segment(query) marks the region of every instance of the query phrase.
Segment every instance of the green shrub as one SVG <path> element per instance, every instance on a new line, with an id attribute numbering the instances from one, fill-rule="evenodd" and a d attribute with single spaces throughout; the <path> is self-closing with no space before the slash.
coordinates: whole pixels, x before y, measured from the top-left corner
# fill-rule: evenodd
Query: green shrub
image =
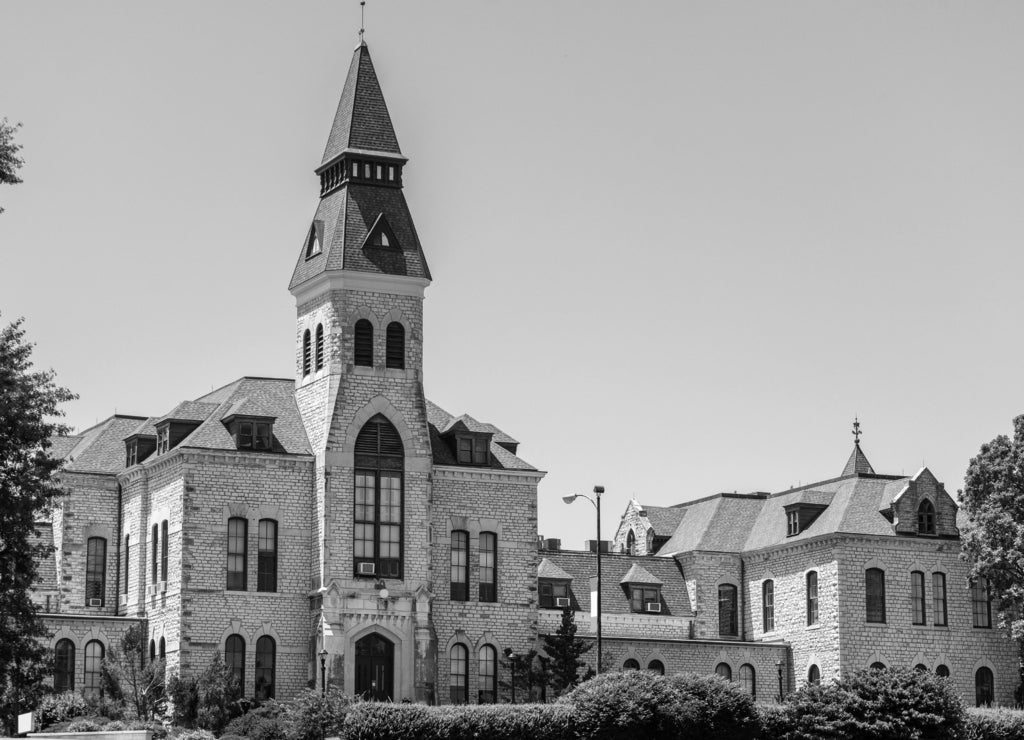
<path id="1" fill-rule="evenodd" d="M 679 697 L 688 711 L 676 719 L 675 731 L 684 737 L 690 736 L 704 740 L 726 740 L 754 738 L 759 734 L 760 721 L 753 698 L 736 684 L 715 675 L 678 674 L 665 679 Z"/>
<path id="2" fill-rule="evenodd" d="M 284 740 L 287 736 L 287 723 L 285 719 L 286 705 L 275 701 L 271 700 L 230 721 L 224 729 L 224 735 L 235 735 L 256 740 Z M 317 740 L 321 740 L 322 736 L 318 736 Z"/>
<path id="3" fill-rule="evenodd" d="M 127 730 L 127 725 L 124 721 L 118 720 L 113 720 L 108 722 L 102 726 L 102 730 L 106 732 L 121 731 Z"/>
<path id="4" fill-rule="evenodd" d="M 344 740 L 434 740 L 441 738 L 452 740 L 565 740 L 572 737 L 571 725 L 572 709 L 570 705 L 522 704 L 512 705 L 483 705 L 428 707 L 420 705 L 403 705 L 368 703 L 357 703 L 352 705 L 340 728 L 339 736 Z"/>
<path id="5" fill-rule="evenodd" d="M 210 731 L 203 729 L 189 729 L 174 737 L 174 740 L 216 740 L 215 735 Z"/>
<path id="6" fill-rule="evenodd" d="M 762 740 L 782 740 L 790 729 L 790 722 L 787 708 L 783 705 L 758 705 L 756 708 L 760 718 Z"/>
<path id="7" fill-rule="evenodd" d="M 285 705 L 285 725 L 287 729 L 287 740 L 321 740 L 325 737 L 337 735 L 353 701 L 336 688 L 330 688 L 324 696 L 319 690 L 306 689 Z M 260 740 L 276 740 L 276 738 L 266 737 Z"/>
<path id="8" fill-rule="evenodd" d="M 969 740 L 1015 740 L 1024 737 L 1024 710 L 971 708 L 967 710 L 967 731 L 965 737 Z"/>
<path id="9" fill-rule="evenodd" d="M 576 737 L 583 739 L 630 740 L 639 736 L 647 738 L 677 737 L 676 727 L 678 718 L 697 709 L 693 707 L 685 706 L 686 702 L 664 677 L 646 671 L 629 671 L 601 675 L 583 683 L 571 692 L 559 699 L 559 703 L 573 705 Z"/>
<path id="10" fill-rule="evenodd" d="M 422 705 L 400 705 L 365 702 L 354 703 L 345 719 L 339 733 L 340 740 L 419 740 L 423 738 L 437 738 L 438 734 L 432 734 L 437 725 L 430 708 Z"/>
<path id="11" fill-rule="evenodd" d="M 818 738 L 852 737 L 882 740 L 957 740 L 965 737 L 966 717 L 964 707 L 949 680 L 928 672 L 905 668 L 863 669 L 838 681 L 819 686 L 805 686 L 788 697 L 785 706 L 787 731 L 780 737 L 812 740 Z"/>
<path id="12" fill-rule="evenodd" d="M 82 694 L 73 692 L 64 692 L 44 696 L 36 708 L 38 727 L 46 728 L 57 723 L 89 714 L 89 706 Z"/>
<path id="13" fill-rule="evenodd" d="M 86 719 L 78 719 L 68 724 L 65 731 L 74 733 L 77 732 L 95 732 L 100 730 L 101 726 L 99 723 Z"/>

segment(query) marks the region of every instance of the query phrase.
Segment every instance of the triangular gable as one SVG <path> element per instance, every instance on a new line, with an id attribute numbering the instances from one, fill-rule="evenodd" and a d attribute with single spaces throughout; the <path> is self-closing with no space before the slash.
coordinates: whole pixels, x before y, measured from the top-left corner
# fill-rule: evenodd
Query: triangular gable
<path id="1" fill-rule="evenodd" d="M 629 570 L 620 581 L 620 584 L 635 584 L 654 585 L 663 586 L 663 582 L 639 564 L 634 562 Z"/>
<path id="2" fill-rule="evenodd" d="M 538 566 L 538 570 L 537 577 L 540 579 L 563 580 L 572 581 L 572 576 L 564 570 L 552 562 L 547 558 L 543 558 Z"/>
<path id="3" fill-rule="evenodd" d="M 380 213 L 370 228 L 362 245 L 364 249 L 368 247 L 372 248 L 393 249 L 401 250 L 401 246 L 394 232 L 383 213 Z"/>

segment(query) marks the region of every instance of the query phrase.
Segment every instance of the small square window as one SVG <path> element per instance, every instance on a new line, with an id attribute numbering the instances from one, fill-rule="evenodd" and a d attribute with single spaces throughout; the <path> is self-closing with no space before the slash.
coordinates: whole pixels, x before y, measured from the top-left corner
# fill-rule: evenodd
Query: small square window
<path id="1" fill-rule="evenodd" d="M 458 437 L 458 462 L 461 464 L 484 465 L 488 462 L 488 447 L 486 438 L 463 436 L 465 437 Z"/>

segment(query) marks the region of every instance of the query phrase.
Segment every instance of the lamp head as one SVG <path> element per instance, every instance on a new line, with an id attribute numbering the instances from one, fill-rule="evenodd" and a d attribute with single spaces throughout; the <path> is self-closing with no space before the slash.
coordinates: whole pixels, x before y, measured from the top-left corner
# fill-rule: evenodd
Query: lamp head
<path id="1" fill-rule="evenodd" d="M 594 487 L 593 492 L 598 495 L 602 494 L 606 491 L 605 490 L 604 486 L 600 486 L 598 485 Z"/>
<path id="2" fill-rule="evenodd" d="M 562 497 L 563 502 L 567 504 L 573 503 L 579 495 L 573 494 L 575 495 L 570 495 Z"/>

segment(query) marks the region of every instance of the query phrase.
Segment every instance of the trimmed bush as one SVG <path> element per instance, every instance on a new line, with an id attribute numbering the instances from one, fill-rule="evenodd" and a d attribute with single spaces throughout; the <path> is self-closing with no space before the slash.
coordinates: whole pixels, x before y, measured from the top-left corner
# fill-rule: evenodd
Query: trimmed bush
<path id="1" fill-rule="evenodd" d="M 450 706 L 430 707 L 419 705 L 402 705 L 371 703 L 353 704 L 342 725 L 339 735 L 343 740 L 449 740 L 565 740 L 572 737 L 571 730 L 572 707 L 564 705 L 531 704 Z"/>
<path id="2" fill-rule="evenodd" d="M 103 725 L 102 730 L 106 732 L 123 731 L 127 729 L 127 725 L 124 721 L 118 720 L 114 720 Z"/>
<path id="3" fill-rule="evenodd" d="M 671 687 L 685 702 L 690 711 L 684 716 L 677 718 L 676 730 L 684 737 L 689 735 L 707 740 L 728 740 L 758 737 L 761 724 L 753 698 L 736 684 L 716 675 L 676 674 L 665 679 Z"/>
<path id="4" fill-rule="evenodd" d="M 183 732 L 175 737 L 175 740 L 216 740 L 215 735 L 210 731 L 202 729 L 191 729 Z"/>
<path id="5" fill-rule="evenodd" d="M 305 690 L 285 705 L 284 717 L 287 730 L 287 740 L 321 740 L 325 737 L 337 735 L 352 704 L 352 700 L 335 687 L 328 690 L 325 696 L 319 691 L 313 689 Z M 266 735 L 258 740 L 277 740 Z"/>
<path id="6" fill-rule="evenodd" d="M 100 730 L 101 726 L 99 723 L 85 719 L 78 719 L 68 724 L 66 728 L 66 732 L 96 732 Z"/>
<path id="7" fill-rule="evenodd" d="M 45 728 L 57 723 L 78 717 L 84 716 L 89 713 L 89 706 L 82 694 L 73 692 L 63 692 L 44 696 L 36 708 L 37 720 L 40 728 Z"/>
<path id="8" fill-rule="evenodd" d="M 783 740 L 790 729 L 790 719 L 785 705 L 758 705 L 756 709 L 760 717 L 761 727 L 761 740 Z"/>
<path id="9" fill-rule="evenodd" d="M 972 708 L 967 710 L 967 729 L 965 737 L 969 740 L 1016 740 L 1024 737 L 1024 710 Z"/>
<path id="10" fill-rule="evenodd" d="M 253 740 L 284 740 L 287 736 L 287 729 L 285 719 L 286 705 L 273 701 L 269 701 L 230 721 L 224 729 L 224 735 L 232 735 L 244 737 Z"/>
<path id="11" fill-rule="evenodd" d="M 852 737 L 882 740 L 957 740 L 966 736 L 966 716 L 964 707 L 949 680 L 928 672 L 904 668 L 862 670 L 844 677 L 839 681 L 819 686 L 805 686 L 789 696 L 784 707 L 786 732 L 776 737 L 813 739 L 818 738 Z"/>

